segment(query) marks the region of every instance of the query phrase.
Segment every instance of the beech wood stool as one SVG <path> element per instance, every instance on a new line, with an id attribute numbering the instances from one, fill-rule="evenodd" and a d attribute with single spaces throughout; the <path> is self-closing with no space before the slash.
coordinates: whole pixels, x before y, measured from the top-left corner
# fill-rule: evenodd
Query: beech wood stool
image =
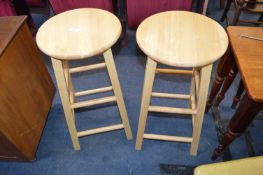
<path id="1" fill-rule="evenodd" d="M 212 64 L 224 54 L 228 46 L 228 38 L 224 29 L 215 21 L 205 16 L 191 12 L 181 11 L 170 11 L 157 14 L 150 17 L 143 21 L 138 28 L 136 35 L 137 43 L 144 53 L 148 56 L 147 60 L 142 97 L 140 116 L 136 142 L 136 149 L 141 150 L 143 138 L 148 139 L 152 139 L 183 142 L 191 142 L 191 155 L 196 155 L 198 147 L 201 131 L 206 101 L 212 68 Z M 149 112 L 157 112 L 183 114 L 189 114 L 192 118 L 192 127 L 193 125 L 192 137 L 185 137 L 151 134 L 144 133 L 146 124 L 147 116 Z M 155 73 L 182 74 L 187 74 L 192 76 L 190 94 L 172 94 L 156 92 L 152 92 L 152 89 L 154 81 Z M 179 108 L 159 106 L 150 106 L 151 96 L 159 98 L 172 98 L 185 100 L 189 100 L 189 104 L 190 108 Z M 167 69 L 161 69 L 157 68 L 157 63 L 161 63 L 166 65 L 187 68 L 192 68 L 189 70 Z"/>
<path id="2" fill-rule="evenodd" d="M 52 62 L 55 75 L 68 127 L 75 151 L 80 149 L 79 137 L 125 128 L 124 129 L 128 140 L 133 138 L 120 86 L 111 49 L 112 45 L 117 41 L 121 33 L 121 24 L 117 17 L 109 12 L 103 10 L 90 8 L 72 10 L 62 13 L 51 18 L 42 25 L 37 33 L 36 40 L 40 50 L 51 57 Z M 122 121 L 122 124 L 118 124 L 84 131 L 77 131 L 75 121 L 74 110 L 78 108 L 101 104 L 116 101 L 119 109 Z M 111 81 L 112 86 L 78 92 L 74 92 L 74 90 L 71 78 L 71 74 L 79 72 L 103 68 L 106 67 Z M 103 54 L 105 62 L 96 64 L 70 68 L 67 62 L 71 60 L 85 59 L 99 54 Z M 113 91 L 115 95 L 81 102 L 75 102 L 76 97 L 111 91 Z"/>

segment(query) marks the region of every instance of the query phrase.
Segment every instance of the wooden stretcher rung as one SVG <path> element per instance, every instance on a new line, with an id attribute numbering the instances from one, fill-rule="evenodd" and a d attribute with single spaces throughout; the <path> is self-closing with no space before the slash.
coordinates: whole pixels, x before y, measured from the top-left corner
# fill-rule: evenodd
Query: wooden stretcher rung
<path id="1" fill-rule="evenodd" d="M 86 71 L 97 69 L 102 68 L 103 68 L 107 65 L 104 63 L 100 63 L 91 65 L 85 66 L 83 66 L 72 68 L 69 69 L 69 73 L 74 73 Z"/>
<path id="2" fill-rule="evenodd" d="M 124 128 L 123 124 L 116 124 L 118 125 L 113 125 L 105 127 L 102 127 L 94 129 L 87 130 L 83 131 L 77 132 L 77 136 L 80 137 L 91 135 L 100 133 L 107 132 L 115 130 L 123 129 Z"/>
<path id="3" fill-rule="evenodd" d="M 163 98 L 167 98 L 182 99 L 189 100 L 191 96 L 188 94 L 174 94 L 166 93 L 152 92 L 152 96 L 155 97 Z"/>
<path id="4" fill-rule="evenodd" d="M 157 68 L 156 71 L 156 73 L 171 74 L 179 74 L 188 75 L 192 75 L 194 71 L 192 70 L 185 70 L 171 69 L 165 69 Z"/>
<path id="5" fill-rule="evenodd" d="M 114 96 L 109 96 L 111 97 L 107 97 L 99 98 L 95 99 L 81 102 L 78 102 L 71 105 L 71 108 L 76 109 L 76 108 L 87 107 L 91 106 L 105 103 L 110 102 L 116 101 L 116 97 Z"/>
<path id="6" fill-rule="evenodd" d="M 77 92 L 74 93 L 75 97 L 87 95 L 92 95 L 93 94 L 107 92 L 112 90 L 113 89 L 112 86 L 108 86 L 110 87 L 97 88 L 97 89 L 88 90 Z"/>
<path id="7" fill-rule="evenodd" d="M 192 115 L 197 113 L 196 110 L 185 108 L 179 108 L 171 107 L 155 106 L 149 106 L 148 110 L 151 112 L 156 112 L 169 113 L 184 114 L 190 114 Z"/>
<path id="8" fill-rule="evenodd" d="M 190 144 L 193 140 L 192 137 L 188 137 L 172 136 L 166 135 L 150 134 L 145 134 L 144 133 L 143 138 L 147 139 L 162 140 L 166 141 L 181 142 L 190 142 Z"/>

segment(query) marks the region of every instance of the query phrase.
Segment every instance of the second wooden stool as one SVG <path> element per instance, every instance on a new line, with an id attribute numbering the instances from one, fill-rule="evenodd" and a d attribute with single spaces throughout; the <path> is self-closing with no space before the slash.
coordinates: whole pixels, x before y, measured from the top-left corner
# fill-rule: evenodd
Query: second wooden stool
<path id="1" fill-rule="evenodd" d="M 228 43 L 228 38 L 224 29 L 217 23 L 213 20 L 205 16 L 189 12 L 179 11 L 171 11 L 157 14 L 148 18 L 141 23 L 137 30 L 136 38 L 139 46 L 146 54 L 148 56 L 143 89 L 140 116 L 136 144 L 136 149 L 140 151 L 142 144 L 143 138 L 148 139 L 154 139 L 171 141 L 186 142 L 191 143 L 191 154 L 196 156 L 202 126 L 206 101 L 212 67 L 212 63 L 221 57 L 227 49 Z M 184 114 L 191 115 L 193 128 L 192 137 L 186 137 L 163 135 L 144 133 L 148 112 L 158 112 Z M 172 94 L 156 92 L 152 92 L 152 89 L 154 81 L 155 73 L 182 74 L 188 74 L 192 76 L 191 87 L 190 94 Z M 189 100 L 190 108 L 179 108 L 159 106 L 154 106 L 150 105 L 151 96 L 161 98 L 171 98 Z M 194 68 L 191 70 L 159 69 L 157 66 L 157 62 L 170 66 L 174 66 L 184 68 Z"/>

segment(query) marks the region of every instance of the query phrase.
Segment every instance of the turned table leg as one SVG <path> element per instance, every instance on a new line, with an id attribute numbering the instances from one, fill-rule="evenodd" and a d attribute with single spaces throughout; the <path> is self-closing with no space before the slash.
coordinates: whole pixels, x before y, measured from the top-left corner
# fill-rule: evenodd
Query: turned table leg
<path id="1" fill-rule="evenodd" d="M 224 135 L 219 145 L 214 151 L 212 156 L 211 159 L 214 160 L 219 157 L 224 150 L 231 144 L 234 139 L 242 134 L 248 127 L 254 118 L 257 114 L 262 108 L 263 106 L 263 102 L 256 102 L 249 98 L 247 92 L 242 99 L 238 108 L 233 117 L 230 121 L 228 128 L 228 130 Z"/>
<path id="2" fill-rule="evenodd" d="M 233 110 L 235 108 L 240 100 L 240 98 L 244 90 L 244 86 L 242 80 L 240 80 L 240 81 L 237 92 L 234 98 L 233 97 L 233 101 L 231 107 Z"/>
<path id="3" fill-rule="evenodd" d="M 226 92 L 229 88 L 233 82 L 235 78 L 238 71 L 236 65 L 234 64 L 229 73 L 225 81 L 224 82 L 223 86 L 214 103 L 214 106 L 217 107 L 218 107 L 221 102 L 224 98 Z"/>
<path id="4" fill-rule="evenodd" d="M 234 60 L 232 54 L 231 55 L 230 50 L 229 48 L 221 59 L 218 65 L 217 70 L 217 74 L 212 86 L 210 93 L 210 94 L 207 101 L 206 108 L 205 112 L 207 113 L 211 107 L 214 99 L 218 93 L 221 87 L 226 76 L 229 74 L 230 70 L 234 63 Z"/>

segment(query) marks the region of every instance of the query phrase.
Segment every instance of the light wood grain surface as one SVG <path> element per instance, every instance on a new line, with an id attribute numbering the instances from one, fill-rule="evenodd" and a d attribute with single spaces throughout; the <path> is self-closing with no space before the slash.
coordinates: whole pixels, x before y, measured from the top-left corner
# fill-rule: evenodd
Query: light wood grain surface
<path id="1" fill-rule="evenodd" d="M 228 46 L 228 38 L 224 29 L 215 21 L 205 16 L 191 12 L 181 11 L 169 11 L 154 15 L 148 18 L 141 23 L 137 30 L 136 37 L 138 45 L 147 55 L 156 61 L 165 64 L 172 66 L 189 67 L 197 67 L 207 65 L 212 63 L 221 57 L 225 52 Z"/>
<path id="2" fill-rule="evenodd" d="M 36 39 L 39 49 L 53 58 L 68 60 L 75 59 L 80 59 L 85 58 L 99 54 L 107 50 L 116 42 L 119 37 L 121 33 L 121 25 L 117 17 L 111 13 L 107 11 L 102 10 L 93 8 L 82 8 L 68 11 L 60 14 L 53 17 L 47 21 L 42 25 L 37 33 Z"/>

